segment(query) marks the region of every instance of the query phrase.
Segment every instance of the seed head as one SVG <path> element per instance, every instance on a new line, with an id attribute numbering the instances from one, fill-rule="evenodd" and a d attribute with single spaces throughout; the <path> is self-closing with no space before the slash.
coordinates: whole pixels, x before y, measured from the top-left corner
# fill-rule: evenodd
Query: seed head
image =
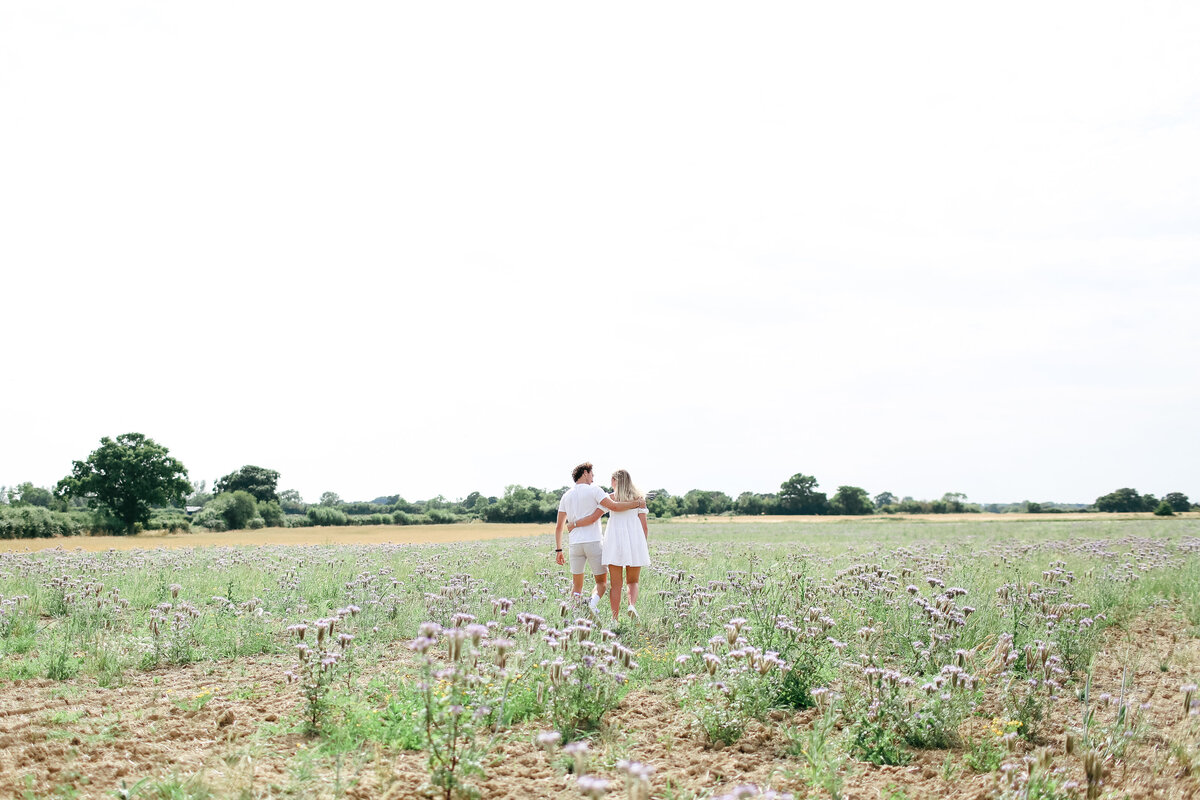
<path id="1" fill-rule="evenodd" d="M 551 756 L 561 741 L 561 734 L 556 731 L 545 731 L 538 734 L 536 738 L 537 745 Z"/>

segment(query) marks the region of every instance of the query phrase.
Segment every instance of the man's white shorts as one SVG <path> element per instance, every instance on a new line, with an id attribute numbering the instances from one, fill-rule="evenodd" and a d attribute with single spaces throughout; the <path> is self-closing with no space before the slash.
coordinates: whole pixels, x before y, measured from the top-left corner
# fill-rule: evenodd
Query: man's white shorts
<path id="1" fill-rule="evenodd" d="M 576 575 L 585 573 L 585 565 L 590 565 L 593 575 L 607 574 L 608 570 L 602 563 L 602 544 L 599 540 L 577 544 L 570 544 L 569 549 L 569 561 L 571 573 Z"/>

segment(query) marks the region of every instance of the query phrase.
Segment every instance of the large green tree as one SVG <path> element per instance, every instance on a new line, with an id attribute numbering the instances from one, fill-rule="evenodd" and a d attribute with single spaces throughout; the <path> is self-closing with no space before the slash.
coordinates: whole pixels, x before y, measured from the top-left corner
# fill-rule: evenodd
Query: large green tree
<path id="1" fill-rule="evenodd" d="M 681 503 L 684 514 L 695 515 L 717 515 L 727 512 L 732 506 L 733 502 L 731 498 L 723 492 L 714 490 L 701 490 L 695 489 L 685 493 Z"/>
<path id="2" fill-rule="evenodd" d="M 816 477 L 797 473 L 785 481 L 781 485 L 778 497 L 779 512 L 785 514 L 823 514 L 828 512 L 828 501 L 825 493 L 816 491 L 818 484 Z"/>
<path id="3" fill-rule="evenodd" d="M 127 532 L 133 532 L 135 524 L 149 521 L 152 507 L 181 502 L 193 489 L 186 469 L 180 461 L 170 456 L 168 449 L 140 433 L 126 433 L 114 438 L 101 438 L 101 446 L 82 461 L 74 461 L 72 473 L 57 483 L 56 491 L 61 496 L 84 498 L 90 507 L 106 509 L 125 525 Z"/>
<path id="4" fill-rule="evenodd" d="M 867 491 L 860 487 L 844 485 L 839 487 L 830 503 L 832 513 L 842 515 L 868 515 L 874 513 L 874 505 Z"/>
<path id="5" fill-rule="evenodd" d="M 506 487 L 504 495 L 496 503 L 487 505 L 483 510 L 483 519 L 488 522 L 553 522 L 556 518 L 560 493 L 543 490 L 527 486 L 511 485 Z"/>
<path id="6" fill-rule="evenodd" d="M 10 502 L 14 505 L 29 505 L 50 508 L 55 505 L 55 497 L 50 490 L 34 486 L 31 482 L 25 482 L 15 487 L 16 498 L 10 498 Z"/>
<path id="7" fill-rule="evenodd" d="M 283 511 L 288 514 L 305 514 L 307 506 L 298 490 L 288 489 L 279 493 L 279 502 Z"/>
<path id="8" fill-rule="evenodd" d="M 1182 513 L 1190 510 L 1191 506 L 1190 500 L 1186 494 L 1179 492 L 1170 492 L 1163 497 L 1163 502 L 1167 503 L 1173 511 Z"/>
<path id="9" fill-rule="evenodd" d="M 1159 502 L 1150 495 L 1141 496 L 1135 488 L 1125 487 L 1098 498 L 1095 503 L 1097 509 L 1102 512 L 1130 512 L 1153 511 Z"/>
<path id="10" fill-rule="evenodd" d="M 254 517 L 258 516 L 258 507 L 254 495 L 247 491 L 239 490 L 234 492 L 220 493 L 211 505 L 219 505 L 218 511 L 226 522 L 229 530 L 238 530 L 247 528 Z"/>
<path id="11" fill-rule="evenodd" d="M 216 483 L 215 490 L 218 494 L 227 492 L 244 491 L 250 493 L 258 502 L 268 502 L 279 499 L 277 492 L 277 488 L 280 475 L 277 471 L 253 465 L 246 465 L 238 470 L 222 477 Z"/>
<path id="12" fill-rule="evenodd" d="M 777 511 L 777 499 L 775 495 L 750 492 L 743 492 L 737 498 L 734 505 L 735 513 L 742 515 L 753 515 L 772 514 Z"/>
<path id="13" fill-rule="evenodd" d="M 656 517 L 672 517 L 682 513 L 680 502 L 680 498 L 672 496 L 666 489 L 659 489 L 647 493 L 648 512 Z"/>
<path id="14" fill-rule="evenodd" d="M 874 505 L 876 509 L 880 509 L 886 506 L 891 505 L 897 502 L 897 499 L 895 495 L 889 491 L 884 491 L 874 497 Z"/>

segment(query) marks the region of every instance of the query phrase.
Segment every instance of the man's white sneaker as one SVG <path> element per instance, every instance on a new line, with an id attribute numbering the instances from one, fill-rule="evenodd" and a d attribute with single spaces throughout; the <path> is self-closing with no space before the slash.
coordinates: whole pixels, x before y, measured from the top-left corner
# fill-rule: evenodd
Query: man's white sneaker
<path id="1" fill-rule="evenodd" d="M 635 607 L 633 606 L 627 606 L 627 612 L 635 621 L 640 620 L 640 616 Z"/>
<path id="2" fill-rule="evenodd" d="M 590 598 L 588 602 L 589 608 L 593 614 L 597 613 L 600 599 L 599 595 L 593 593 Z"/>

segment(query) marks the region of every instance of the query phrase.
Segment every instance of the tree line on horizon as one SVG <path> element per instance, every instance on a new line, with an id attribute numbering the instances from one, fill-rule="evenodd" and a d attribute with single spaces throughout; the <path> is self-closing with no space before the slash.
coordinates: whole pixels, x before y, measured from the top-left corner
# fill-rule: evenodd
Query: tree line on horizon
<path id="1" fill-rule="evenodd" d="M 144 530 L 188 531 L 198 529 L 217 531 L 271 527 L 440 524 L 478 520 L 494 523 L 550 523 L 556 520 L 558 503 L 567 486 L 552 490 L 510 484 L 501 496 L 486 496 L 477 491 L 453 502 L 439 495 L 428 500 L 408 501 L 398 494 L 365 501 L 345 501 L 334 492 L 324 492 L 316 503 L 307 503 L 297 490 L 278 490 L 279 472 L 248 464 L 218 479 L 210 492 L 205 481 L 189 481 L 187 470 L 165 447 L 137 432 L 104 439 L 84 461 L 73 461 L 72 471 L 52 489 L 27 483 L 0 488 L 0 540 L 86 533 L 135 534 Z M 1069 511 L 1150 512 L 1163 516 L 1198 509 L 1182 492 L 1169 492 L 1161 499 L 1126 487 L 1102 496 L 1090 505 L 1054 503 L 973 504 L 962 493 L 950 492 L 935 500 L 918 500 L 885 491 L 872 496 L 862 487 L 843 485 L 829 498 L 814 476 L 798 473 L 785 480 L 777 493 L 742 492 L 735 498 L 721 491 L 694 489 L 677 496 L 663 489 L 647 492 L 649 510 L 653 517 L 743 515 L 836 515 L 977 513 L 982 512 L 1048 513 Z"/>

